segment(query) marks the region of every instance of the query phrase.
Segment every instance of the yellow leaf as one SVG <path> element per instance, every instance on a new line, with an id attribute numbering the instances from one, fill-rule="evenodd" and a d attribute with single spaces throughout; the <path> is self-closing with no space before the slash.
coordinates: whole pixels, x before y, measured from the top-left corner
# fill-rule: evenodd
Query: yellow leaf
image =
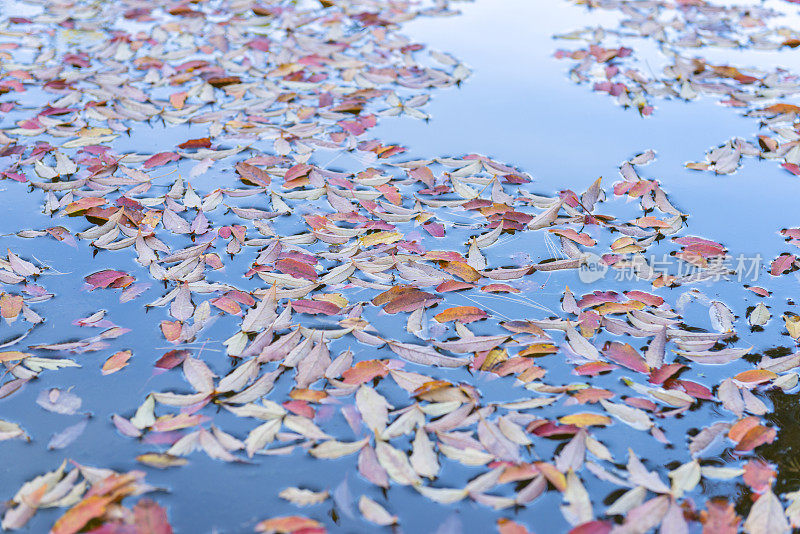
<path id="1" fill-rule="evenodd" d="M 388 244 L 396 242 L 403 238 L 403 234 L 398 232 L 379 231 L 374 233 L 369 234 L 360 238 L 360 241 L 364 247 L 368 247 L 380 244 Z"/>
<path id="2" fill-rule="evenodd" d="M 603 415 L 592 413 L 578 413 L 569 415 L 559 418 L 559 422 L 566 425 L 572 425 L 580 427 L 597 426 L 606 426 L 612 423 L 611 418 Z"/>

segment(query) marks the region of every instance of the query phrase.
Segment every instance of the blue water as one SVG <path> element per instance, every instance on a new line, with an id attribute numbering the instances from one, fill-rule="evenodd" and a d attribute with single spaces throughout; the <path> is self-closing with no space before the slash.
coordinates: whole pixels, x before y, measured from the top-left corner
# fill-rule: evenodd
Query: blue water
<path id="1" fill-rule="evenodd" d="M 694 102 L 658 101 L 654 115 L 647 119 L 568 79 L 569 63 L 553 59 L 553 51 L 563 45 L 551 36 L 586 25 L 615 24 L 614 15 L 588 12 L 565 2 L 546 3 L 527 0 L 481 0 L 459 4 L 463 14 L 451 18 L 417 19 L 403 29 L 413 39 L 460 58 L 474 73 L 460 87 L 436 91 L 425 111 L 433 117 L 427 123 L 406 117 L 385 119 L 371 132 L 376 138 L 408 146 L 407 160 L 477 152 L 514 165 L 534 176 L 533 192 L 546 195 L 565 188 L 581 192 L 600 175 L 606 187 L 618 179 L 617 165 L 648 148 L 656 151 L 658 160 L 643 169 L 642 175 L 659 179 L 675 205 L 689 215 L 687 233 L 725 242 L 732 254 L 760 254 L 769 260 L 785 249 L 778 229 L 798 225 L 794 201 L 800 194 L 800 179 L 767 162 L 747 159 L 735 175 L 722 176 L 685 170 L 684 162 L 702 160 L 704 151 L 734 136 L 749 138 L 757 133 L 757 123 L 709 99 Z M 5 217 L 0 218 L 1 245 L 65 272 L 45 274 L 39 282 L 57 296 L 41 308 L 47 317 L 79 318 L 105 308 L 109 319 L 134 331 L 113 341 L 104 351 L 74 356 L 84 367 L 43 374 L 20 393 L 2 401 L 3 415 L 17 415 L 34 441 L 4 441 L 0 469 L 0 496 L 11 496 L 21 482 L 57 465 L 62 458 L 120 470 L 137 468 L 134 457 L 155 448 L 117 435 L 106 413 L 130 415 L 150 391 L 176 390 L 190 392 L 177 370 L 152 377 L 152 362 L 170 348 L 159 331 L 160 310 L 142 315 L 141 306 L 164 293 L 158 282 L 136 301 L 120 305 L 107 291 L 83 291 L 76 280 L 97 269 L 117 268 L 149 282 L 148 274 L 126 254 L 100 252 L 96 258 L 85 242 L 74 248 L 51 239 L 28 240 L 9 236 L 24 218 L 26 227 L 41 228 L 64 223 L 41 214 L 42 196 L 23 194 L 26 186 L 3 181 L 0 193 L 13 200 L 4 203 Z M 312 459 L 301 448 L 289 455 L 253 459 L 254 465 L 225 464 L 194 453 L 187 467 L 162 471 L 148 469 L 147 482 L 170 490 L 157 498 L 168 510 L 178 533 L 249 533 L 257 521 L 273 516 L 303 513 L 322 519 L 332 513 L 331 501 L 301 511 L 277 497 L 277 491 L 288 486 L 333 490 L 345 479 L 353 497 L 365 494 L 383 503 L 386 496 L 390 511 L 402 517 L 398 532 L 476 533 L 491 532 L 498 517 L 514 517 L 532 526 L 537 533 L 564 532 L 568 528 L 557 508 L 561 495 L 551 490 L 527 508 L 496 513 L 468 500 L 449 507 L 432 503 L 409 488 L 393 485 L 386 494 L 361 479 L 354 470 L 354 455 L 335 461 Z M 52 433 L 78 421 L 83 417 L 51 414 L 34 406 L 40 390 L 72 384 L 87 410 L 96 410 L 85 433 L 63 451 L 48 451 L 45 446 Z M 138 127 L 129 138 L 116 141 L 117 150 L 149 151 L 154 138 L 169 147 L 194 135 L 190 127 Z M 665 463 L 686 458 L 682 439 L 687 431 L 716 416 L 705 407 L 671 423 L 668 434 L 678 445 L 651 452 Z M 236 322 L 228 316 L 210 328 L 203 356 L 221 374 L 230 367 L 220 343 Z M 99 332 L 51 320 L 28 337 L 30 344 L 87 337 Z M 633 446 L 653 447 L 652 442 L 614 427 L 595 433 L 613 451 Z M 557 307 L 567 276 L 556 274 L 530 297 L 544 306 Z M 110 353 L 128 349 L 135 355 L 124 372 L 101 377 L 99 368 Z M 478 383 L 487 400 L 508 398 L 513 379 L 490 380 L 481 376 Z M 462 486 L 472 475 L 441 457 L 444 468 L 437 485 Z M 758 300 L 738 289 L 723 284 L 703 287 L 712 298 L 728 298 L 743 311 L 738 299 Z M 512 250 L 539 254 L 541 237 L 526 236 L 491 254 L 511 256 Z M 372 527 L 337 506 L 337 532 L 363 532 Z M 797 281 L 789 276 L 758 282 L 776 292 L 776 300 L 792 295 Z M 30 523 L 28 532 L 45 532 L 59 512 L 42 510 Z M 548 370 L 555 384 L 577 380 L 566 365 Z M 612 488 L 606 483 L 585 481 L 596 504 Z M 786 341 L 743 333 L 741 346 L 750 341 L 768 347 Z M 772 62 L 799 65 L 800 51 L 787 51 Z M 220 175 L 212 173 L 192 182 L 210 191 Z M 592 385 L 614 389 L 620 376 L 599 377 Z M 227 430 L 242 435 L 249 429 L 229 417 Z M 706 310 L 698 306 L 686 315 L 707 322 Z M 536 452 L 544 459 L 551 458 L 555 442 Z M 519 303 L 512 310 L 519 317 L 531 309 Z M 194 162 L 182 162 L 179 170 L 186 176 Z M 627 289 L 626 285 L 608 281 L 606 289 Z M 330 166 L 348 168 L 346 157 Z M 473 380 L 465 372 L 448 379 Z M 492 297 L 486 296 L 482 304 L 492 306 Z M 578 295 L 591 287 L 572 288 Z"/>

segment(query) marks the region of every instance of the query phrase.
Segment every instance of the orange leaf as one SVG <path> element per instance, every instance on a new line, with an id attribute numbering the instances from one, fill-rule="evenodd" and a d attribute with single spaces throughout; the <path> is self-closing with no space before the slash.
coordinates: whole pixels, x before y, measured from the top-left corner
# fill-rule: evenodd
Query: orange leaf
<path id="1" fill-rule="evenodd" d="M 390 289 L 381 293 L 374 297 L 371 301 L 373 305 L 380 306 L 394 300 L 403 294 L 416 291 L 420 291 L 415 286 L 409 285 L 392 286 Z"/>
<path id="2" fill-rule="evenodd" d="M 566 478 L 564 474 L 559 471 L 556 467 L 551 464 L 544 462 L 538 462 L 534 464 L 550 483 L 557 489 L 562 492 L 566 490 Z"/>
<path id="3" fill-rule="evenodd" d="M 0 314 L 4 318 L 13 320 L 18 316 L 22 308 L 23 302 L 23 297 L 19 295 L 12 295 L 4 293 L 0 298 Z"/>
<path id="4" fill-rule="evenodd" d="M 556 353 L 558 349 L 554 344 L 545 342 L 541 342 L 532 344 L 518 353 L 519 356 L 538 356 Z"/>
<path id="5" fill-rule="evenodd" d="M 530 534 L 530 531 L 524 526 L 509 519 L 505 518 L 497 519 L 498 532 L 501 534 Z"/>
<path id="6" fill-rule="evenodd" d="M 761 425 L 758 425 L 747 432 L 735 447 L 735 451 L 749 451 L 761 445 L 774 441 L 777 433 L 775 429 Z"/>
<path id="7" fill-rule="evenodd" d="M 101 371 L 104 376 L 118 371 L 128 365 L 128 362 L 132 355 L 131 350 L 124 350 L 116 353 L 107 359 L 103 365 Z"/>
<path id="8" fill-rule="evenodd" d="M 18 351 L 6 351 L 4 352 L 0 352 L 0 362 L 5 362 L 23 359 L 27 357 L 32 356 L 32 354 Z"/>
<path id="9" fill-rule="evenodd" d="M 759 425 L 760 419 L 755 416 L 749 416 L 739 420 L 729 429 L 728 436 L 732 441 L 739 442 L 746 433 L 753 428 Z"/>
<path id="10" fill-rule="evenodd" d="M 571 397 L 581 404 L 590 403 L 594 403 L 614 397 L 613 393 L 605 389 L 595 388 L 587 388 L 578 391 Z"/>
<path id="11" fill-rule="evenodd" d="M 197 148 L 211 148 L 211 139 L 207 137 L 205 138 L 191 139 L 178 145 L 178 148 L 184 149 Z"/>
<path id="12" fill-rule="evenodd" d="M 163 334 L 168 341 L 173 342 L 178 340 L 180 336 L 182 328 L 182 323 L 179 321 L 162 321 L 160 325 Z"/>
<path id="13" fill-rule="evenodd" d="M 440 266 L 443 270 L 453 275 L 458 277 L 467 282 L 476 282 L 482 277 L 479 272 L 466 263 L 458 261 L 441 261 Z"/>
<path id="14" fill-rule="evenodd" d="M 779 103 L 767 107 L 762 110 L 771 113 L 780 114 L 789 113 L 800 114 L 800 106 L 783 103 Z"/>
<path id="15" fill-rule="evenodd" d="M 382 377 L 388 375 L 389 369 L 384 361 L 380 360 L 367 360 L 358 363 L 352 367 L 346 370 L 342 373 L 343 381 L 347 384 L 361 384 L 369 381 L 379 376 Z"/>
<path id="16" fill-rule="evenodd" d="M 317 403 L 326 398 L 327 398 L 328 394 L 326 392 L 322 391 L 307 389 L 296 389 L 291 390 L 289 394 L 290 398 L 297 400 L 303 400 L 309 402 L 313 402 Z"/>
<path id="17" fill-rule="evenodd" d="M 101 206 L 106 204 L 106 200 L 98 197 L 85 197 L 67 205 L 64 210 L 66 214 L 73 215 L 91 208 Z"/>
<path id="18" fill-rule="evenodd" d="M 170 95 L 169 100 L 172 105 L 175 109 L 179 110 L 183 108 L 188 94 L 185 90 L 180 92 L 177 92 Z"/>
<path id="19" fill-rule="evenodd" d="M 60 518 L 56 522 L 51 529 L 50 534 L 74 534 L 80 531 L 88 522 L 105 514 L 107 505 L 111 502 L 111 498 L 107 496 L 100 496 L 94 495 L 86 498 L 71 508 Z"/>
<path id="20" fill-rule="evenodd" d="M 771 371 L 764 369 L 754 369 L 740 372 L 732 378 L 739 382 L 750 384 L 760 384 L 775 379 L 778 375 Z"/>
<path id="21" fill-rule="evenodd" d="M 238 303 L 232 299 L 226 296 L 220 296 L 222 297 L 215 298 L 211 300 L 211 304 L 223 311 L 233 315 L 237 315 L 241 313 L 240 307 Z"/>
<path id="22" fill-rule="evenodd" d="M 483 310 L 473 306 L 458 306 L 449 308 L 435 315 L 434 317 L 438 322 L 443 323 L 453 321 L 459 321 L 463 323 L 468 323 L 486 318 L 489 315 Z"/>
<path id="23" fill-rule="evenodd" d="M 634 300 L 629 302 L 621 303 L 609 302 L 601 305 L 596 308 L 597 313 L 601 315 L 620 313 L 627 313 L 634 310 L 640 310 L 644 308 L 644 303 Z"/>
<path id="24" fill-rule="evenodd" d="M 441 380 L 431 380 L 424 383 L 411 394 L 414 396 L 418 396 L 426 394 L 440 389 L 452 387 L 453 384 L 449 382 Z"/>

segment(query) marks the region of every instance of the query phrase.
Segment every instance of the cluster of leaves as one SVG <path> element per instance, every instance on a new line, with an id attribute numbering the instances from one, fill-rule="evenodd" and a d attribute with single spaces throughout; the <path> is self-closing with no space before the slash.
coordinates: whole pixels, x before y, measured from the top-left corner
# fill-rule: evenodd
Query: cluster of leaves
<path id="1" fill-rule="evenodd" d="M 637 109 L 644 117 L 653 113 L 655 99 L 666 98 L 689 101 L 708 96 L 757 120 L 768 132 L 751 141 L 735 138 L 707 152 L 706 161 L 687 163 L 688 168 L 730 175 L 737 169 L 743 156 L 764 158 L 779 161 L 787 171 L 800 176 L 799 120 L 800 108 L 783 100 L 796 95 L 800 88 L 795 74 L 779 68 L 769 72 L 747 65 L 719 65 L 699 55 L 704 48 L 713 51 L 735 49 L 772 50 L 793 49 L 800 45 L 800 33 L 794 28 L 773 23 L 781 21 L 782 11 L 760 5 L 712 3 L 705 1 L 658 1 L 645 3 L 622 0 L 577 0 L 576 4 L 620 13 L 622 17 L 617 28 L 592 27 L 560 35 L 560 39 L 577 40 L 585 44 L 585 48 L 556 51 L 556 57 L 576 61 L 569 74 L 576 83 L 591 82 L 595 91 L 607 93 L 623 106 Z M 642 39 L 654 43 L 660 57 L 638 56 L 634 48 L 636 41 Z M 656 65 L 664 66 L 656 73 Z"/>
<path id="2" fill-rule="evenodd" d="M 118 473 L 108 469 L 91 467 L 75 463 L 72 469 L 67 471 L 67 460 L 57 469 L 39 476 L 25 483 L 14 496 L 2 520 L 2 529 L 18 529 L 26 525 L 39 509 L 54 508 L 67 508 L 66 512 L 56 521 L 51 530 L 51 534 L 74 534 L 85 531 L 107 534 L 172 534 L 172 529 L 167 519 L 166 510 L 155 502 L 147 498 L 142 498 L 130 509 L 121 503 L 125 498 L 138 496 L 156 490 L 144 482 L 144 473 L 140 471 Z"/>
<path id="3" fill-rule="evenodd" d="M 160 333 L 175 347 L 153 363 L 159 373 L 181 374 L 192 389 L 153 391 L 127 413 L 109 414 L 116 430 L 144 447 L 136 460 L 149 468 L 181 468 L 197 450 L 220 461 L 244 463 L 302 450 L 318 460 L 351 457 L 362 478 L 380 488 L 405 486 L 442 505 L 470 500 L 497 511 L 530 505 L 546 491 L 560 494 L 563 518 L 579 532 L 644 531 L 655 527 L 681 533 L 697 522 L 714 532 L 734 532 L 742 522 L 730 503 L 705 499 L 700 488 L 707 482 L 748 487 L 756 500 L 743 527 L 753 533 L 782 531 L 800 523 L 798 496 L 790 496 L 787 510 L 772 491 L 773 467 L 753 457 L 753 451 L 777 436 L 761 392 L 796 387 L 800 356 L 745 358 L 752 348 L 736 346 L 736 315 L 725 304 L 689 289 L 673 307 L 665 290 L 726 276 L 727 248 L 714 240 L 686 234 L 684 214 L 672 204 L 656 179 L 642 177 L 639 170 L 656 156 L 649 150 L 620 165 L 620 180 L 606 193 L 599 179 L 581 195 L 569 190 L 535 195 L 530 174 L 482 155 L 403 161 L 404 147 L 365 137 L 381 116 L 407 115 L 424 120 L 425 90 L 457 85 L 470 71 L 448 55 L 431 52 L 397 34 L 397 25 L 416 16 L 448 13 L 448 5 L 374 0 L 324 2 L 312 9 L 285 2 L 236 1 L 156 7 L 144 2 L 48 4 L 40 17 L 8 19 L 0 46 L 13 68 L 2 72 L 3 111 L 29 115 L 0 131 L 5 176 L 21 195 L 24 182 L 62 226 L 19 230 L 21 239 L 56 239 L 66 246 L 93 248 L 100 263 L 114 253 L 139 264 L 124 271 L 102 265 L 84 278 L 88 290 L 105 291 L 125 304 L 160 286 L 165 292 L 146 305 L 161 314 Z M 66 475 L 63 468 L 23 488 L 4 518 L 3 528 L 20 528 L 40 506 L 70 507 L 52 531 L 134 532 L 145 520 L 166 526 L 163 510 L 146 500 L 127 510 L 119 500 L 145 491 L 139 472 L 120 475 L 77 466 Z M 73 324 L 103 330 L 99 335 L 0 353 L 6 372 L 0 397 L 11 395 L 41 372 L 77 363 L 39 354 L 96 352 L 126 331 L 98 312 Z M 11 252 L 0 263 L 0 310 L 5 321 L 43 322 L 29 306 L 52 296 L 35 283 L 43 269 Z M 560 310 L 526 297 L 547 286 L 575 281 L 579 268 L 594 261 L 613 271 L 631 273 L 631 289 L 576 294 L 559 290 Z M 122 134 L 148 132 L 156 122 L 208 130 L 175 146 L 137 153 L 120 150 Z M 650 451 L 667 444 L 685 448 L 681 462 L 669 467 L 613 440 L 630 432 L 642 433 Z M 317 489 L 286 487 L 279 496 L 302 507 L 344 500 L 324 479 Z M 255 529 L 264 532 L 325 532 L 323 521 L 299 516 L 264 519 Z M 366 521 L 385 526 L 402 522 L 402 512 L 362 494 L 357 507 Z M 38 405 L 55 413 L 77 414 L 82 400 L 67 390 L 51 389 L 40 394 Z M 653 253 L 671 254 L 692 273 L 661 271 L 651 261 Z M 133 353 L 121 350 L 102 363 L 103 375 L 123 371 Z M 689 300 L 708 307 L 710 328 L 681 313 Z M 85 421 L 53 436 L 51 449 L 64 448 L 81 434 Z M 471 383 L 474 376 L 504 384 L 502 396 L 495 400 Z M 0 422 L 0 440 L 29 437 L 17 422 Z M 56 96 L 44 107 L 19 103 L 34 88 Z M 441 476 L 446 465 L 470 474 L 467 484 L 451 484 Z M 603 511 L 585 486 L 619 494 Z M 703 428 L 690 437 L 669 422 L 691 417 Z M 763 304 L 749 314 L 750 327 L 766 325 L 771 315 Z M 111 22 L 144 24 L 148 32 L 118 31 Z M 720 366 L 722 379 L 704 384 L 706 366 Z M 321 160 L 332 155 L 351 165 L 335 171 Z M 498 530 L 519 533 L 524 526 L 501 518 Z M 621 48 L 610 58 L 596 49 L 591 56 L 602 63 L 628 54 Z M 704 417 L 713 407 L 728 418 L 709 425 Z M 218 343 L 220 353 L 198 351 L 194 342 Z M 210 326 L 228 331 L 224 343 L 209 335 Z M 718 465 L 720 447 L 730 453 L 730 465 Z M 136 282 L 135 267 L 154 282 Z M 186 170 L 193 183 L 169 175 Z M 509 255 L 508 242 L 526 253 Z"/>

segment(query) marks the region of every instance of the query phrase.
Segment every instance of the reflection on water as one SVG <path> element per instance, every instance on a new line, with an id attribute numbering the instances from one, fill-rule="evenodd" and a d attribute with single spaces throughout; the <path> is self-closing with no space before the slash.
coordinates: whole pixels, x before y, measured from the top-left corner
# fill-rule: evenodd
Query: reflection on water
<path id="1" fill-rule="evenodd" d="M 800 190 L 800 182 L 775 169 L 758 167 L 754 162 L 724 182 L 684 171 L 681 163 L 720 136 L 752 127 L 750 122 L 708 102 L 663 102 L 655 116 L 645 121 L 568 82 L 562 65 L 552 59 L 551 33 L 583 23 L 598 23 L 596 16 L 559 2 L 543 8 L 539 2 L 481 0 L 465 7 L 464 17 L 417 21 L 408 27 L 414 37 L 465 58 L 476 71 L 475 80 L 438 93 L 430 109 L 433 121 L 386 120 L 375 131 L 381 138 L 409 145 L 409 158 L 479 151 L 516 164 L 535 176 L 534 189 L 549 194 L 563 187 L 583 191 L 600 173 L 615 181 L 619 162 L 651 145 L 659 152 L 659 161 L 641 172 L 648 178 L 658 178 L 689 214 L 689 230 L 730 244 L 732 251 L 767 251 L 775 245 L 759 242 L 767 230 L 791 224 L 793 210 L 774 210 L 776 190 L 787 200 Z M 289 484 L 321 490 L 346 480 L 343 492 L 388 499 L 395 511 L 403 510 L 406 532 L 429 532 L 452 521 L 447 517 L 457 507 L 435 505 L 407 487 L 374 488 L 355 475 L 350 460 L 321 464 L 299 450 L 287 456 L 253 459 L 258 465 L 225 465 L 195 453 L 186 469 L 147 474 L 150 482 L 175 490 L 162 500 L 184 532 L 204 532 L 212 528 L 251 530 L 257 517 L 298 512 L 274 495 Z M 138 304 L 121 305 L 98 293 L 82 293 L 69 276 L 49 272 L 59 298 L 51 306 L 70 319 L 104 308 L 121 325 L 137 329 L 132 339 L 115 342 L 113 349 L 132 349 L 137 356 L 125 372 L 106 379 L 119 392 L 112 399 L 87 376 L 67 371 L 57 377 L 45 376 L 3 406 L 21 412 L 29 410 L 38 391 L 70 382 L 89 405 L 102 407 L 104 413 L 129 413 L 150 390 L 187 390 L 178 372 L 152 376 L 152 361 L 166 350 L 159 329 L 159 311 L 143 316 Z M 673 417 L 614 372 L 592 378 L 576 377 L 567 352 L 536 359 L 547 370 L 549 383 L 590 383 L 651 411 L 666 442 L 656 443 L 647 432 L 631 432 L 619 422 L 591 431 L 614 452 L 613 467 L 623 477 L 628 446 L 644 452 L 649 470 L 677 469 L 686 459 L 686 436 L 702 426 L 732 417 L 707 400 Z M 590 287 L 557 273 L 538 276 L 516 298 L 483 294 L 471 301 L 458 294 L 447 297 L 460 304 L 480 304 L 497 315 L 523 319 L 557 314 L 567 282 L 579 296 L 594 290 L 650 289 L 649 283 L 607 279 Z M 782 469 L 776 492 L 800 489 L 800 465 L 793 460 L 800 438 L 800 415 L 795 394 L 768 393 L 776 408 L 771 421 L 781 429 L 776 442 L 758 451 Z M 85 244 L 65 252 L 66 244 L 15 239 L 14 247 L 26 256 L 36 256 L 82 276 L 100 265 L 125 270 L 145 281 L 149 273 L 119 254 L 91 251 Z M 121 439 L 106 418 L 93 418 L 85 435 L 69 453 L 80 460 L 123 468 L 148 447 L 142 441 Z M 3 451 L 25 461 L 2 466 L 1 495 L 12 495 L 20 480 L 32 477 L 55 456 L 42 448 L 41 438 L 35 443 L 13 442 Z M 476 386 L 488 404 L 528 394 L 514 379 L 482 372 L 432 370 L 430 376 Z M 569 528 L 557 511 L 562 495 L 553 488 L 528 508 L 510 507 L 501 513 L 528 522 L 538 532 L 561 532 Z M 135 151 L 154 141 L 167 147 L 200 134 L 198 129 L 138 124 L 114 145 L 120 151 Z M 491 264 L 510 266 L 509 257 L 527 256 L 522 263 L 539 262 L 543 238 L 520 234 L 486 253 Z M 674 377 L 713 388 L 734 370 L 748 369 L 761 358 L 752 354 L 729 366 L 692 366 Z M 223 374 L 233 366 L 218 342 L 228 336 L 235 320 L 226 316 L 207 331 L 210 343 L 191 347 Z M 499 514 L 471 503 L 458 507 L 458 521 L 467 532 L 490 532 Z M 721 299 L 748 315 L 756 306 L 742 307 L 742 299 L 758 302 L 736 284 L 702 284 L 704 300 Z M 525 449 L 535 460 L 548 460 L 563 452 L 576 429 L 570 428 L 562 434 L 555 431 Z M 710 331 L 707 305 L 697 304 L 693 293 L 679 310 L 686 322 L 677 326 L 687 332 Z M 29 194 L 10 207 L 10 213 L 38 229 L 52 223 L 40 213 L 39 198 Z M 587 477 L 585 483 L 599 515 L 625 491 Z M 313 510 L 317 517 L 328 513 L 342 530 L 363 531 L 364 525 L 348 510 L 327 503 Z M 475 472 L 446 459 L 439 484 L 460 488 L 474 478 Z M 712 347 L 763 345 L 768 328 L 742 326 L 740 334 Z M 396 318 L 369 307 L 364 315 L 382 331 L 408 337 Z M 706 495 L 737 496 L 743 516 L 749 507 L 747 489 L 703 482 Z M 204 193 L 232 178 L 226 163 L 191 184 Z M 46 437 L 61 420 L 46 413 L 27 426 L 30 432 Z M 33 343 L 76 332 L 52 323 L 30 338 Z M 245 272 L 251 259 L 243 255 L 225 263 L 231 274 Z M 789 279 L 759 281 L 780 295 L 788 293 Z M 717 464 L 739 465 L 741 459 L 729 450 L 719 453 Z M 438 245 L 458 249 L 467 243 L 454 232 Z M 660 291 L 670 303 L 684 299 L 686 288 Z M 364 166 L 346 156 L 335 162 L 350 172 Z M 226 421 L 226 429 L 244 437 L 249 426 Z M 745 204 L 759 219 L 731 215 Z M 404 407 L 408 396 L 396 392 L 396 399 L 385 393 L 391 403 Z M 0 230 L 16 231 L 18 220 L 0 221 Z M 791 350 L 779 347 L 763 353 L 773 358 L 788 354 Z M 157 282 L 145 298 L 152 300 L 163 291 Z M 249 291 L 260 285 L 257 280 L 236 282 Z M 37 518 L 37 529 L 54 518 L 46 513 Z M 288 393 L 287 383 L 276 387 L 274 399 Z M 488 326 L 478 323 L 474 332 L 488 335 Z M 330 155 L 322 151 L 313 157 L 331 163 Z M 304 229 L 298 217 L 284 224 Z M 636 339 L 636 351 L 647 349 L 647 343 Z M 359 357 L 374 351 L 358 345 Z M 443 221 L 452 223 L 447 210 L 440 210 Z M 341 420 L 334 430 L 350 432 Z M 86 367 L 100 363 L 85 356 Z M 191 172 L 184 161 L 177 172 Z M 347 348 L 333 341 L 334 352 Z M 669 239 L 655 245 L 667 250 Z M 31 104 L 42 95 L 30 92 Z M 225 282 L 225 273 L 212 275 Z M 460 212 L 466 223 L 476 222 Z"/>
<path id="2" fill-rule="evenodd" d="M 758 449 L 759 456 L 777 465 L 777 473 L 775 488 L 775 493 L 784 493 L 800 490 L 800 393 L 786 393 L 778 389 L 768 391 L 767 395 L 773 406 L 773 411 L 765 417 L 779 428 L 777 438 L 774 442 Z"/>

